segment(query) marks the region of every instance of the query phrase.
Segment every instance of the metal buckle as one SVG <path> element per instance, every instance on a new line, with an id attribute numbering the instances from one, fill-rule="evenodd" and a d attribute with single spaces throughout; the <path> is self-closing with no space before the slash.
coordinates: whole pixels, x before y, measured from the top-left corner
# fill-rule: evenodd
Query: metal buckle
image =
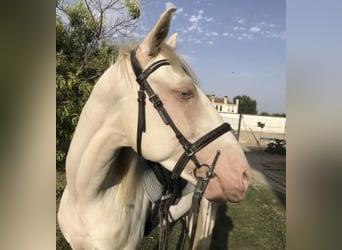
<path id="1" fill-rule="evenodd" d="M 185 152 L 188 157 L 189 157 L 193 156 L 195 152 L 191 149 L 193 148 L 188 148 L 190 149 L 185 151 Z"/>
<path id="2" fill-rule="evenodd" d="M 217 152 L 215 156 L 211 165 L 210 166 L 207 164 L 200 164 L 198 168 L 197 166 L 194 170 L 194 175 L 196 178 L 197 179 L 201 179 L 205 181 L 209 180 L 211 178 L 215 177 L 216 175 L 213 171 L 217 161 L 220 154 L 220 150 L 217 150 Z M 207 167 L 208 169 L 208 171 L 206 173 L 206 177 L 202 177 L 197 175 L 197 170 L 201 168 L 202 167 Z"/>

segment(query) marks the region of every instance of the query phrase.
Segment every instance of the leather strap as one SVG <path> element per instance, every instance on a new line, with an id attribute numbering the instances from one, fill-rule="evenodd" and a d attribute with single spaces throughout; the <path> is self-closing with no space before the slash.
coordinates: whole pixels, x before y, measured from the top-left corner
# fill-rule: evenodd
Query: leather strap
<path id="1" fill-rule="evenodd" d="M 199 139 L 194 143 L 190 145 L 190 148 L 192 155 L 199 151 L 213 141 L 225 133 L 231 130 L 231 126 L 227 123 L 224 123 L 208 133 Z M 184 152 L 182 156 L 181 156 L 173 170 L 173 174 L 172 177 L 173 179 L 177 179 L 180 175 L 186 165 L 191 158 L 191 156 L 189 156 L 187 152 Z M 200 166 L 196 166 L 197 168 Z"/>
<path id="2" fill-rule="evenodd" d="M 195 153 L 225 133 L 231 130 L 231 126 L 227 123 L 224 123 L 203 136 L 194 143 L 190 143 L 179 130 L 165 109 L 161 100 L 151 87 L 147 81 L 148 76 L 161 66 L 170 65 L 169 61 L 165 60 L 165 59 L 155 62 L 143 71 L 136 57 L 136 52 L 134 49 L 131 53 L 131 64 L 136 77 L 136 80 L 140 86 L 138 93 L 138 110 L 139 108 L 137 131 L 137 154 L 142 157 L 141 147 L 142 137 L 142 133 L 146 131 L 145 102 L 146 97 L 145 93 L 147 93 L 150 101 L 153 105 L 166 125 L 170 126 L 179 142 L 185 151 L 178 161 L 172 172 L 171 178 L 171 182 L 167 182 L 164 194 L 160 201 L 159 213 L 160 223 L 160 232 L 159 249 L 167 249 L 168 223 L 168 214 L 170 206 L 173 205 L 179 192 L 179 181 L 180 175 L 189 161 L 192 160 L 198 170 L 203 166 L 209 167 L 209 170 L 206 178 L 197 177 L 198 181 L 192 204 L 191 214 L 194 220 L 192 229 L 191 244 L 192 246 L 197 224 L 198 212 L 200 201 L 207 186 L 209 179 L 214 176 L 213 169 L 219 156 L 219 150 L 216 155 L 211 167 L 206 164 L 201 164 L 196 157 Z"/>
<path id="3" fill-rule="evenodd" d="M 134 49 L 131 53 L 131 64 L 136 77 L 136 80 L 140 87 L 138 91 L 138 114 L 137 137 L 137 152 L 139 156 L 142 156 L 141 147 L 142 133 L 146 131 L 145 107 L 146 102 L 145 101 L 146 98 L 145 91 L 148 93 L 152 91 L 149 85 L 146 80 L 148 76 L 161 66 L 171 64 L 166 60 L 161 60 L 156 62 L 151 65 L 144 71 L 142 69 L 139 63 L 136 58 L 136 52 Z M 158 105 L 157 99 L 153 105 Z"/>

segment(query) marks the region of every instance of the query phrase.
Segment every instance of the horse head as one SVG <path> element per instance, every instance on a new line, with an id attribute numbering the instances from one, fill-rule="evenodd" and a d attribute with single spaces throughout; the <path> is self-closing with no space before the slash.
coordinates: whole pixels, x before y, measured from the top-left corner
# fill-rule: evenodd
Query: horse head
<path id="1" fill-rule="evenodd" d="M 143 71 L 155 63 L 165 60 L 169 62 L 155 70 L 147 76 L 146 80 L 153 91 L 158 97 L 172 122 L 182 135 L 191 143 L 195 142 L 209 132 L 223 124 L 222 119 L 208 98 L 199 87 L 196 79 L 190 68 L 181 57 L 177 55 L 175 51 L 177 34 L 173 35 L 166 41 L 171 21 L 175 8 L 170 8 L 163 13 L 157 23 L 135 50 L 135 57 Z M 229 201 L 237 202 L 243 199 L 247 190 L 251 176 L 249 166 L 241 146 L 230 131 L 219 136 L 195 153 L 196 158 L 200 163 L 211 164 L 219 149 L 220 153 L 214 171 L 214 175 L 210 180 L 204 195 L 208 200 L 223 202 Z M 142 135 L 141 146 L 141 153 L 144 158 L 161 164 L 171 172 L 184 152 L 184 148 L 180 143 L 174 131 L 157 111 L 152 103 L 147 100 L 144 109 L 145 130 Z M 123 121 L 134 121 L 125 124 L 124 128 L 128 143 L 136 151 L 138 147 L 136 140 L 137 134 L 137 118 L 139 112 L 137 102 L 137 93 L 139 89 L 133 69 L 128 70 L 130 80 L 129 93 L 124 97 L 125 102 L 123 106 L 129 111 L 122 115 Z M 193 161 L 189 161 L 180 175 L 192 184 L 196 184 L 195 169 L 196 165 Z M 206 168 L 197 169 L 196 175 L 205 175 Z"/>

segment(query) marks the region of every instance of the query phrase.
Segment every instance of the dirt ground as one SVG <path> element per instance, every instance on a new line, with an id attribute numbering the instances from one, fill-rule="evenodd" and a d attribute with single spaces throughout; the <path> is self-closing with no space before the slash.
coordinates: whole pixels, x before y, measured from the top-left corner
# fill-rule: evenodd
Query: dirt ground
<path id="1" fill-rule="evenodd" d="M 253 175 L 253 182 L 259 184 L 265 185 L 269 185 L 275 190 L 284 194 L 286 194 L 286 156 L 279 155 L 275 154 L 271 154 L 264 151 L 267 147 L 267 145 L 271 140 L 264 140 L 259 138 L 273 138 L 286 139 L 285 135 L 281 134 L 262 134 L 260 137 L 260 133 L 253 133 L 249 131 L 241 131 L 240 136 L 240 142 L 244 149 L 247 158 L 250 165 L 252 169 Z"/>

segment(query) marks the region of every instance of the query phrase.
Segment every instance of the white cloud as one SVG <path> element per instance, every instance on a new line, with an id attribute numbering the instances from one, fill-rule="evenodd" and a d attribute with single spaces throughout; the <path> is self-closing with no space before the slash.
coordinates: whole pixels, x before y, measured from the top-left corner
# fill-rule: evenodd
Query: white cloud
<path id="1" fill-rule="evenodd" d="M 190 25 L 187 29 L 189 30 L 187 31 L 193 31 L 197 28 L 193 25 L 191 27 Z"/>
<path id="2" fill-rule="evenodd" d="M 243 33 L 242 35 L 238 37 L 238 40 L 252 40 L 254 38 L 253 34 L 251 34 Z"/>
<path id="3" fill-rule="evenodd" d="M 178 14 L 182 13 L 184 9 L 183 8 L 179 8 L 176 10 L 176 14 Z"/>
<path id="4" fill-rule="evenodd" d="M 176 5 L 174 3 L 170 2 L 166 2 L 166 9 L 173 8 L 171 7 L 176 7 Z"/>
<path id="5" fill-rule="evenodd" d="M 223 35 L 221 36 L 228 37 L 234 37 L 234 34 L 232 33 L 225 32 L 221 34 Z"/>
<path id="6" fill-rule="evenodd" d="M 214 18 L 206 15 L 205 9 L 198 9 L 196 10 L 191 10 L 191 12 L 183 11 L 182 15 L 188 23 L 186 26 L 182 26 L 179 28 L 185 36 L 184 40 L 190 43 L 197 44 L 206 44 L 211 45 L 215 43 L 215 38 L 221 35 L 221 34 L 213 30 L 211 26 L 215 22 Z"/>
<path id="7" fill-rule="evenodd" d="M 220 34 L 217 32 L 207 32 L 209 31 L 205 32 L 205 34 L 204 35 L 208 37 L 217 36 Z"/>
<path id="8" fill-rule="evenodd" d="M 255 33 L 260 32 L 261 29 L 258 27 L 254 26 L 250 28 L 249 31 L 250 32 L 254 32 Z"/>
<path id="9" fill-rule="evenodd" d="M 202 28 L 196 25 L 192 25 L 186 28 L 188 29 L 186 30 L 191 31 L 195 31 L 199 33 L 203 33 L 203 30 L 201 29 Z"/>
<path id="10" fill-rule="evenodd" d="M 238 23 L 241 24 L 245 23 L 245 19 L 243 18 L 241 19 L 240 20 L 239 18 Z"/>
<path id="11" fill-rule="evenodd" d="M 246 28 L 240 26 L 236 26 L 233 28 L 236 32 L 237 30 L 242 31 L 246 30 Z"/>
<path id="12" fill-rule="evenodd" d="M 213 18 L 211 17 L 204 17 L 205 21 L 208 22 L 212 22 L 213 20 Z"/>
<path id="13" fill-rule="evenodd" d="M 259 22 L 258 21 L 258 25 L 264 27 L 268 27 L 272 28 L 279 27 L 279 25 L 272 23 L 267 23 L 263 21 Z"/>
<path id="14" fill-rule="evenodd" d="M 171 2 L 166 2 L 165 7 L 165 9 L 173 8 L 176 7 L 177 9 L 175 13 L 175 14 L 179 14 L 183 12 L 185 10 L 182 8 L 177 8 L 175 4 Z"/>
<path id="15" fill-rule="evenodd" d="M 187 30 L 190 31 L 194 32 L 203 33 L 203 31 L 202 27 L 206 27 L 205 26 L 204 22 L 209 22 L 213 21 L 213 18 L 209 17 L 206 17 L 203 10 L 199 10 L 196 15 L 191 15 L 188 19 L 189 23 L 190 21 L 190 26 L 187 27 Z"/>
<path id="16" fill-rule="evenodd" d="M 199 16 L 192 15 L 189 19 L 190 22 L 192 23 L 196 23 L 203 17 L 199 15 L 197 15 Z"/>
<path id="17" fill-rule="evenodd" d="M 180 30 L 183 32 L 181 33 L 186 33 L 184 34 L 188 33 L 188 30 L 184 28 Z"/>
<path id="18" fill-rule="evenodd" d="M 281 31 L 279 32 L 269 31 L 265 31 L 264 36 L 265 34 L 265 37 L 275 38 L 283 40 L 285 40 L 285 32 Z"/>

